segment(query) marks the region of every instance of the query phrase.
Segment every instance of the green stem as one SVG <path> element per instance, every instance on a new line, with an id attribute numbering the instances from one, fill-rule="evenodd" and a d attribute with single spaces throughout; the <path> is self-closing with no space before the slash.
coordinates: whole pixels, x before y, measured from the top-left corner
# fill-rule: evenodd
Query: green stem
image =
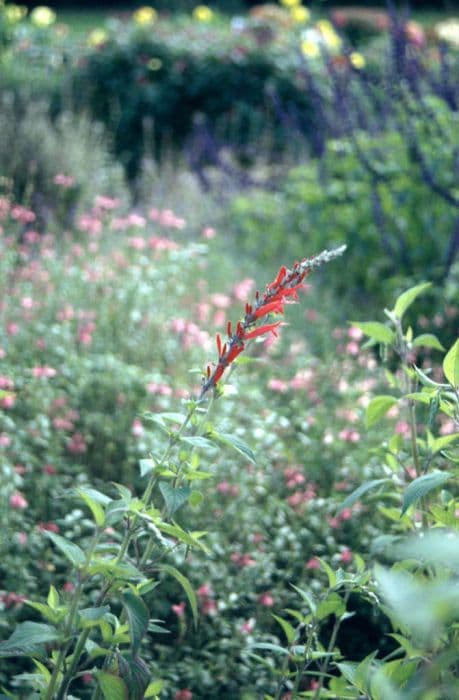
<path id="1" fill-rule="evenodd" d="M 99 541 L 101 533 L 98 528 L 95 533 L 88 551 L 84 568 L 78 575 L 78 583 L 72 597 L 72 601 L 64 632 L 64 640 L 59 652 L 44 700 L 52 700 L 56 689 L 59 676 L 70 646 L 72 634 L 83 589 L 83 585 L 85 578 L 85 574 L 91 561 L 92 555 Z M 64 697 L 61 695 L 64 682 L 68 675 L 68 670 L 61 683 L 60 690 L 57 697 Z"/>
<path id="2" fill-rule="evenodd" d="M 339 630 L 341 625 L 342 619 L 341 617 L 336 617 L 329 643 L 327 649 L 327 655 L 323 663 L 320 668 L 320 674 L 319 683 L 313 696 L 312 700 L 319 700 L 323 687 L 325 676 L 329 668 L 330 658 L 329 654 L 333 652 Z M 350 589 L 345 592 L 344 599 L 344 603 L 346 607 L 351 591 Z"/>

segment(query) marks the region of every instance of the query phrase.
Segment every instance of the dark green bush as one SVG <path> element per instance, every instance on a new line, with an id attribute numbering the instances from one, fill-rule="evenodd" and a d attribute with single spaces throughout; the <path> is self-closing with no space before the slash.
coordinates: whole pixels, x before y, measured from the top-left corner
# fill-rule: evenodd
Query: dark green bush
<path id="1" fill-rule="evenodd" d="M 430 107 L 436 113 L 435 121 L 411 118 L 412 139 L 408 140 L 403 132 L 390 131 L 373 137 L 361 132 L 350 138 L 329 142 L 323 158 L 311 161 L 308 165 L 293 169 L 276 193 L 262 192 L 238 197 L 233 204 L 229 224 L 235 229 L 240 249 L 268 262 L 280 253 L 301 257 L 305 250 L 345 243 L 349 246 L 345 267 L 337 266 L 328 272 L 327 279 L 339 294 L 363 301 L 378 298 L 382 280 L 387 280 L 391 288 L 398 288 L 403 278 L 417 280 L 428 277 L 443 284 L 449 275 L 454 258 L 457 217 L 457 204 L 452 193 L 457 181 L 457 154 L 458 115 L 439 101 L 431 100 Z"/>

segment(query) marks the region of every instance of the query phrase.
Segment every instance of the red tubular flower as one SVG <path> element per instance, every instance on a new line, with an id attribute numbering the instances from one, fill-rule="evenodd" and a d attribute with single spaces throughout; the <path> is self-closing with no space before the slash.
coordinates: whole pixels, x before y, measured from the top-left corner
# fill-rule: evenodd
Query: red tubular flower
<path id="1" fill-rule="evenodd" d="M 255 321 L 256 320 L 271 313 L 279 313 L 283 314 L 284 303 L 282 299 L 277 299 L 268 303 L 260 305 L 250 316 L 253 316 Z"/>
<path id="2" fill-rule="evenodd" d="M 272 332 L 276 335 L 275 329 L 279 327 L 282 323 L 282 321 L 278 321 L 273 323 L 264 325 L 257 328 L 244 334 L 244 340 L 249 340 L 254 339 L 268 332 Z"/>

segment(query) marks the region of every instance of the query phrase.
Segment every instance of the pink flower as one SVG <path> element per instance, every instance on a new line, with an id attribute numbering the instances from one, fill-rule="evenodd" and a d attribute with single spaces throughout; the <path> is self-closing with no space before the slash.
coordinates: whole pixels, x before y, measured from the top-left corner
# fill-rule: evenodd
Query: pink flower
<path id="1" fill-rule="evenodd" d="M 94 200 L 94 204 L 96 208 L 107 210 L 112 210 L 116 208 L 121 204 L 119 199 L 101 195 L 97 195 Z"/>
<path id="2" fill-rule="evenodd" d="M 16 536 L 18 542 L 21 546 L 25 546 L 27 544 L 28 538 L 27 534 L 24 532 L 18 532 L 17 531 Z"/>
<path id="3" fill-rule="evenodd" d="M 26 600 L 26 596 L 20 595 L 13 592 L 9 592 L 5 593 L 2 593 L 0 597 L 4 603 L 6 608 L 14 606 L 14 607 L 18 607 Z"/>
<path id="4" fill-rule="evenodd" d="M 50 522 L 41 522 L 37 524 L 37 528 L 41 531 L 47 531 L 57 533 L 59 532 L 59 527 L 56 523 Z"/>
<path id="5" fill-rule="evenodd" d="M 246 634 L 250 634 L 253 630 L 255 626 L 255 618 L 251 618 L 245 622 L 240 628 L 241 633 Z"/>
<path id="6" fill-rule="evenodd" d="M 46 464 L 43 468 L 43 472 L 48 475 L 55 475 L 57 472 L 57 468 L 50 464 Z"/>
<path id="7" fill-rule="evenodd" d="M 14 407 L 16 400 L 16 396 L 13 394 L 9 394 L 0 399 L 0 407 L 4 409 L 9 409 Z"/>
<path id="8" fill-rule="evenodd" d="M 47 366 L 37 366 L 32 368 L 32 375 L 37 378 L 51 378 L 56 376 L 57 372 L 54 368 Z"/>
<path id="9" fill-rule="evenodd" d="M 11 218 L 16 220 L 23 224 L 32 223 L 36 218 L 34 212 L 27 208 L 20 205 L 15 205 L 11 210 Z"/>
<path id="10" fill-rule="evenodd" d="M 248 566 L 252 566 L 256 564 L 255 560 L 249 555 L 235 552 L 231 554 L 231 561 L 237 565 L 238 567 L 243 568 Z"/>
<path id="11" fill-rule="evenodd" d="M 71 593 L 74 591 L 75 587 L 73 583 L 69 581 L 66 581 L 63 585 L 63 587 L 62 587 L 65 592 Z"/>
<path id="12" fill-rule="evenodd" d="M 75 184 L 75 180 L 72 176 L 66 175 L 62 173 L 59 173 L 54 176 L 53 181 L 56 185 L 63 187 L 65 189 L 71 188 Z"/>
<path id="13" fill-rule="evenodd" d="M 9 504 L 13 509 L 22 510 L 26 509 L 29 505 L 23 494 L 17 491 L 11 495 L 9 499 Z"/>
<path id="14" fill-rule="evenodd" d="M 359 328 L 355 326 L 352 326 L 348 329 L 347 334 L 349 338 L 355 341 L 360 341 L 363 337 L 363 331 Z"/>
<path id="15" fill-rule="evenodd" d="M 205 583 L 197 589 L 196 594 L 200 597 L 208 597 L 212 595 L 212 590 L 209 584 Z"/>
<path id="16" fill-rule="evenodd" d="M 11 438 L 5 433 L 0 433 L 0 447 L 8 447 L 11 443 Z"/>
<path id="17" fill-rule="evenodd" d="M 344 508 L 340 513 L 339 517 L 343 522 L 352 518 L 352 510 L 349 508 Z"/>
<path id="18" fill-rule="evenodd" d="M 177 691 L 175 694 L 174 699 L 175 700 L 192 700 L 193 696 L 192 692 L 188 688 Z"/>
<path id="19" fill-rule="evenodd" d="M 15 336 L 19 333 L 20 329 L 19 325 L 17 323 L 11 322 L 9 323 L 8 323 L 6 327 L 7 333 L 10 336 Z"/>
<path id="20" fill-rule="evenodd" d="M 345 548 L 347 549 L 344 549 L 340 556 L 340 561 L 345 564 L 352 562 L 353 556 L 352 552 L 349 548 Z"/>
<path id="21" fill-rule="evenodd" d="M 359 441 L 360 439 L 360 433 L 357 431 L 352 429 L 346 428 L 342 430 L 341 430 L 339 434 L 339 437 L 343 440 L 348 442 L 355 443 Z"/>
<path id="22" fill-rule="evenodd" d="M 142 436 L 144 433 L 144 429 L 142 423 L 139 419 L 134 419 L 133 424 L 132 422 L 131 432 L 133 436 L 138 438 Z"/>
<path id="23" fill-rule="evenodd" d="M 266 592 L 259 596 L 258 601 L 260 604 L 266 607 L 273 607 L 275 602 L 274 599 L 270 593 Z"/>
<path id="24" fill-rule="evenodd" d="M 208 240 L 212 239 L 216 236 L 216 232 L 214 228 L 210 227 L 205 227 L 202 231 L 202 237 Z"/>
<path id="25" fill-rule="evenodd" d="M 203 600 L 201 608 L 202 614 L 207 615 L 212 617 L 213 616 L 217 615 L 218 611 L 217 606 L 215 602 L 212 598 L 207 598 Z"/>
<path id="26" fill-rule="evenodd" d="M 277 378 L 273 378 L 269 380 L 268 384 L 268 388 L 272 390 L 280 393 L 284 393 L 288 391 L 289 385 L 289 383 L 283 380 Z"/>
<path id="27" fill-rule="evenodd" d="M 185 615 L 185 610 L 186 606 L 185 602 L 180 602 L 182 603 L 172 605 L 171 607 L 172 611 L 176 614 L 179 619 L 183 619 Z"/>
<path id="28" fill-rule="evenodd" d="M 87 446 L 84 438 L 81 433 L 77 432 L 71 438 L 67 443 L 67 447 L 68 451 L 74 454 L 84 454 L 87 450 Z"/>
<path id="29" fill-rule="evenodd" d="M 319 560 L 317 557 L 313 557 L 307 561 L 305 565 L 305 568 L 310 570 L 314 570 L 322 568 Z"/>

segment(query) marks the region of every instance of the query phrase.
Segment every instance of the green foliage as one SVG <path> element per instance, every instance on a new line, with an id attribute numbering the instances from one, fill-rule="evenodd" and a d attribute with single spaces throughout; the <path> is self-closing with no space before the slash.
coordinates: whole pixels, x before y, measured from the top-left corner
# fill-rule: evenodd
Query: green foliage
<path id="1" fill-rule="evenodd" d="M 444 263 L 456 218 L 456 208 L 440 195 L 430 191 L 419 164 L 403 132 L 388 131 L 373 137 L 362 132 L 351 139 L 329 142 L 324 157 L 292 170 L 275 193 L 256 193 L 239 196 L 233 203 L 228 223 L 235 231 L 240 249 L 267 262 L 287 250 L 294 256 L 300 255 L 305 245 L 313 247 L 346 243 L 348 247 L 344 266 L 336 266 L 327 277 L 327 282 L 338 294 L 351 299 L 354 304 L 374 300 L 381 302 L 381 281 L 385 280 L 385 293 L 398 290 L 404 278 L 419 280 L 429 271 L 429 277 L 443 284 L 447 273 Z M 439 101 L 432 100 L 431 105 L 442 124 L 442 141 L 420 113 L 410 117 L 421 144 L 424 158 L 444 188 L 454 188 L 454 144 L 457 140 L 458 116 Z M 428 287 L 420 285 L 414 293 L 414 297 Z M 409 300 L 400 300 L 400 311 Z M 375 175 L 371 166 L 373 162 L 379 174 Z"/>

